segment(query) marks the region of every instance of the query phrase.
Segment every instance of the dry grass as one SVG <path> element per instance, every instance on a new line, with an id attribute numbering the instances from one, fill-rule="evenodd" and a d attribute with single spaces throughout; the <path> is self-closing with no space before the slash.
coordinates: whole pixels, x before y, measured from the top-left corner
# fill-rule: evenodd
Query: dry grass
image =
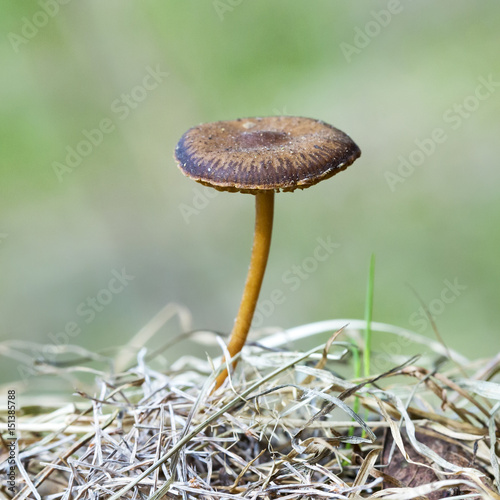
<path id="1" fill-rule="evenodd" d="M 500 357 L 474 362 L 414 334 L 388 325 L 372 324 L 373 332 L 384 331 L 421 346 L 422 357 L 400 356 L 385 359 L 393 368 L 364 379 L 353 379 L 353 349 L 363 349 L 359 334 L 363 322 L 352 321 L 344 330 L 338 329 L 344 320 L 309 325 L 273 335 L 260 344 L 245 348 L 233 379 L 212 395 L 211 389 L 216 373 L 206 361 L 185 357 L 162 373 L 152 367 L 145 348 L 136 353 L 133 366 L 113 374 L 98 372 L 92 395 L 80 392 L 80 403 L 20 408 L 17 420 L 18 447 L 16 492 L 11 494 L 2 480 L 2 498 L 85 499 L 154 499 L 165 498 L 206 499 L 260 499 L 367 498 L 404 499 L 467 498 L 500 499 L 499 445 L 500 429 Z M 303 338 L 319 334 L 330 341 L 306 353 L 292 349 Z M 70 368 L 41 365 L 40 371 L 58 371 L 65 377 Z M 21 346 L 3 343 L 4 353 L 22 352 Z M 6 472 L 8 452 L 4 441 L 0 466 Z M 130 361 L 121 355 L 107 362 L 123 365 Z M 6 432 L 5 409 L 0 414 L 1 431 Z M 141 332 L 142 339 L 152 337 L 151 329 Z M 152 329 L 159 331 L 162 321 Z M 441 358 L 446 352 L 452 359 Z"/>

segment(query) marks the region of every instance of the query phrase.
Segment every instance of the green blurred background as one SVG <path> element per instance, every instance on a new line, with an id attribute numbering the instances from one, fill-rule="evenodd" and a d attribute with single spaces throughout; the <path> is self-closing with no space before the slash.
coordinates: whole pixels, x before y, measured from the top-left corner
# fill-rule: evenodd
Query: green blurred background
<path id="1" fill-rule="evenodd" d="M 1 186 L 0 190 L 1 338 L 51 344 L 66 327 L 74 335 L 71 342 L 95 351 L 125 343 L 170 301 L 185 305 L 193 314 L 193 327 L 228 332 L 236 313 L 248 265 L 253 226 L 253 197 L 223 193 L 216 196 L 181 175 L 171 155 L 178 139 L 188 128 L 202 122 L 241 117 L 286 114 L 319 118 L 349 133 L 362 149 L 363 156 L 343 174 L 304 191 L 277 195 L 275 228 L 268 270 L 261 296 L 264 302 L 280 289 L 285 301 L 263 312 L 259 326 L 289 327 L 330 318 L 362 318 L 370 254 L 376 254 L 374 319 L 409 328 L 434 338 L 410 284 L 432 310 L 442 336 L 450 346 L 470 356 L 486 356 L 499 351 L 500 243 L 500 69 L 499 2 L 461 0 L 402 2 L 396 0 L 347 2 L 274 0 L 156 1 L 42 0 L 38 2 L 3 1 L 0 22 L 1 83 L 0 88 Z M 182 354 L 217 355 L 220 350 L 187 342 L 165 356 L 168 364 Z M 21 361 L 2 356 L 0 374 L 3 383 L 18 379 Z M 312 261 L 319 237 L 339 244 L 325 262 Z M 30 377 L 29 390 L 57 388 L 57 377 Z M 129 275 L 121 292 L 106 293 L 114 273 Z M 294 289 L 283 277 L 295 273 L 295 266 L 305 266 L 305 276 Z M 181 331 L 175 320 L 163 329 L 157 345 Z M 106 303 L 92 317 L 86 304 L 93 296 Z M 23 352 L 30 358 L 39 357 L 35 348 Z"/>

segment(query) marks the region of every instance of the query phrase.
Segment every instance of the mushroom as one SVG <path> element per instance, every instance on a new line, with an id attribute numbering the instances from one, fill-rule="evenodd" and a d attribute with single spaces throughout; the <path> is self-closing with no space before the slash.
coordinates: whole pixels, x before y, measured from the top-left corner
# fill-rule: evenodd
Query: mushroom
<path id="1" fill-rule="evenodd" d="M 321 121 L 309 118 L 286 116 L 252 118 L 206 123 L 190 129 L 182 136 L 175 150 L 175 157 L 182 172 L 193 180 L 221 191 L 249 193 L 255 195 L 256 205 L 256 216 L 254 237 L 250 265 L 240 306 L 227 347 L 229 355 L 233 358 L 244 346 L 251 324 L 261 287 L 268 258 L 272 230 L 275 192 L 307 188 L 344 170 L 360 156 L 360 149 L 345 133 Z M 222 385 L 228 374 L 225 368 L 216 380 L 215 390 Z"/>

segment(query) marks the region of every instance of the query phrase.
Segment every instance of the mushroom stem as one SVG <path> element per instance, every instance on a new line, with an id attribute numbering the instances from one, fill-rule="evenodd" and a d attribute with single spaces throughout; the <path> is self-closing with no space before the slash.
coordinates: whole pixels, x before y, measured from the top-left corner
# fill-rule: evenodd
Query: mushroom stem
<path id="1" fill-rule="evenodd" d="M 270 190 L 256 194 L 256 216 L 254 238 L 250 264 L 239 310 L 232 330 L 227 348 L 231 358 L 241 351 L 245 343 L 251 324 L 258 299 L 267 263 L 271 240 L 274 206 L 274 191 Z M 220 387 L 228 375 L 225 368 L 217 378 L 214 390 Z M 233 367 L 237 366 L 235 361 Z"/>

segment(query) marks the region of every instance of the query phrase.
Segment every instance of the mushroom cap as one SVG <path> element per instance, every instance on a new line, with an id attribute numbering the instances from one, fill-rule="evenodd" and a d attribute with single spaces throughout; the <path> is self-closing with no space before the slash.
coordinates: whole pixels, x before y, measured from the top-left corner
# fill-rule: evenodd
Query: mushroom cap
<path id="1" fill-rule="evenodd" d="M 190 129 L 182 136 L 175 150 L 175 156 L 181 170 L 185 175 L 203 184 L 225 191 L 236 191 L 255 194 L 264 191 L 289 191 L 306 188 L 332 176 L 348 167 L 360 156 L 361 151 L 348 135 L 330 125 L 318 120 L 308 118 L 287 116 L 275 116 L 276 117 L 250 118 L 206 123 Z"/>

